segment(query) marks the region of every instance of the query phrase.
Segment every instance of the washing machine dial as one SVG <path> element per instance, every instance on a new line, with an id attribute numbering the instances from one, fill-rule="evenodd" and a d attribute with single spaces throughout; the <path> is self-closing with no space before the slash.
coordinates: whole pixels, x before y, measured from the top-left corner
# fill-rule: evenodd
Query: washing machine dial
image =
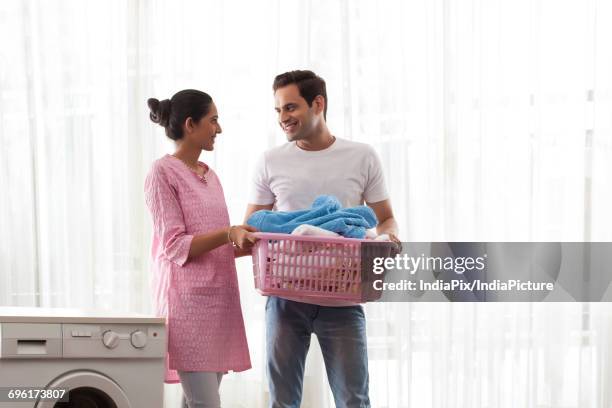
<path id="1" fill-rule="evenodd" d="M 102 341 L 105 346 L 110 349 L 113 349 L 119 345 L 120 339 L 119 335 L 111 330 L 110 330 L 103 332 L 103 336 Z"/>
<path id="2" fill-rule="evenodd" d="M 134 332 L 131 335 L 131 344 L 136 348 L 144 348 L 147 342 L 147 337 L 145 333 L 139 330 Z"/>

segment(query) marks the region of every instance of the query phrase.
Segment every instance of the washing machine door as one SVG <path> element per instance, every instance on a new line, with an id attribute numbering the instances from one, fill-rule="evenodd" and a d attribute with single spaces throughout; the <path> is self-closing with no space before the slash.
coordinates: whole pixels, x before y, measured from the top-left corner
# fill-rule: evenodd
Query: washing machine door
<path id="1" fill-rule="evenodd" d="M 33 408 L 132 408 L 126 395 L 117 383 L 108 377 L 99 373 L 90 371 L 74 371 L 62 375 L 57 378 L 47 385 L 47 388 L 57 388 L 69 390 L 69 402 L 45 401 L 37 401 Z"/>

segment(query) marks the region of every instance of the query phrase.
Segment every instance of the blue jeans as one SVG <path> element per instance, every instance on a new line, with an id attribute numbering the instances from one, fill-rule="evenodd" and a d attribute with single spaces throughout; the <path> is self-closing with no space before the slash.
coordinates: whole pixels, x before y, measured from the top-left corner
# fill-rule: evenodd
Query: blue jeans
<path id="1" fill-rule="evenodd" d="M 337 408 L 371 408 L 368 393 L 368 369 L 365 315 L 361 306 L 338 307 L 327 307 L 301 303 L 270 296 L 266 304 L 267 370 L 271 399 L 270 408 L 299 408 L 302 396 L 303 377 L 306 357 L 309 348 L 311 334 L 316 333 L 320 344 L 330 385 Z"/>

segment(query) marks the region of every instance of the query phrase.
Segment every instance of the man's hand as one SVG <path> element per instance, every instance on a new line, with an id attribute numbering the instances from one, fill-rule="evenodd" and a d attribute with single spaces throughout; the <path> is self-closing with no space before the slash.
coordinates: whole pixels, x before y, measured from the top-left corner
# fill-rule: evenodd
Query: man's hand
<path id="1" fill-rule="evenodd" d="M 389 241 L 394 243 L 395 247 L 392 251 L 391 249 L 390 257 L 394 257 L 398 254 L 402 252 L 402 244 L 398 237 L 393 233 L 391 232 L 383 232 L 383 233 L 379 235 L 385 235 L 385 234 L 389 237 Z"/>
<path id="2" fill-rule="evenodd" d="M 401 245 L 401 241 L 399 239 L 394 233 L 388 232 L 387 233 L 383 232 L 383 234 L 387 234 L 389 236 L 389 240 L 399 245 Z"/>
<path id="3" fill-rule="evenodd" d="M 394 256 L 401 253 L 403 249 L 402 244 L 398 237 L 395 234 L 389 233 L 390 240 L 396 244 L 396 250 L 397 252 L 392 256 Z"/>
<path id="4" fill-rule="evenodd" d="M 387 234 L 390 240 L 396 244 L 398 248 L 398 253 L 401 252 L 401 243 L 397 235 L 398 227 L 394 218 L 390 200 L 387 199 L 376 203 L 365 203 L 374 211 L 379 222 L 377 226 L 377 234 L 379 235 Z"/>

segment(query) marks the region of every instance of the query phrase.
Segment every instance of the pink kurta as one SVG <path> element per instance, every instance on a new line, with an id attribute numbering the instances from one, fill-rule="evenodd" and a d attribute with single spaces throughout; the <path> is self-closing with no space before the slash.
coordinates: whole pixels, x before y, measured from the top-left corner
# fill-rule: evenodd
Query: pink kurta
<path id="1" fill-rule="evenodd" d="M 147 206 L 152 214 L 154 227 L 152 251 L 153 267 L 153 291 L 156 313 L 167 318 L 168 348 L 166 382 L 179 382 L 177 371 L 210 371 L 219 372 L 247 370 L 251 367 L 239 295 L 233 248 L 227 244 L 187 261 L 190 245 L 194 236 L 229 226 L 229 217 L 221 185 L 215 173 L 209 168 L 203 179 L 175 157 L 166 155 L 154 163 L 145 181 L 145 194 Z"/>

